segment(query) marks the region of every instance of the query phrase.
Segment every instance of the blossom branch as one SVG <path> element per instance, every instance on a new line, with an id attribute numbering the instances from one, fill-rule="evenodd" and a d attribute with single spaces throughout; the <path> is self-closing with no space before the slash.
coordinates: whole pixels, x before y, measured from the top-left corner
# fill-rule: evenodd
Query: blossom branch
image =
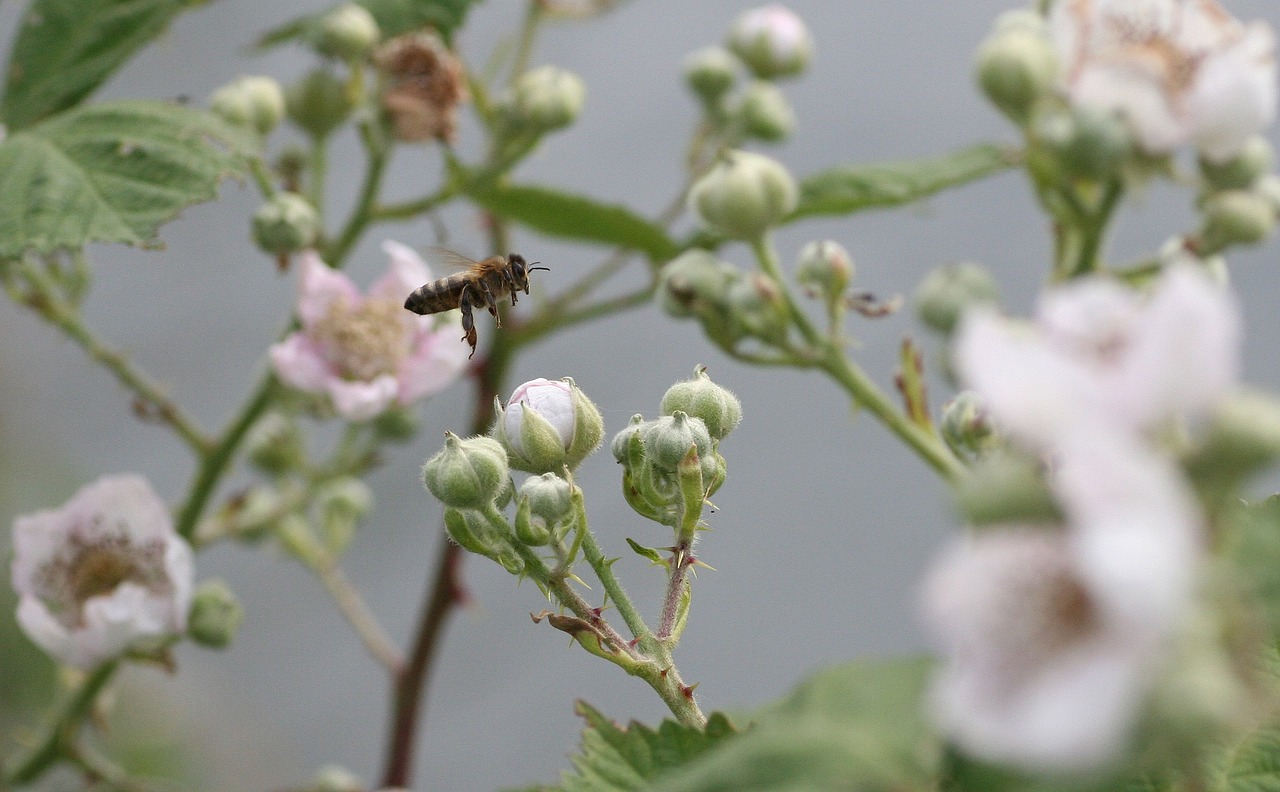
<path id="1" fill-rule="evenodd" d="M 52 719 L 28 750 L 15 756 L 0 778 L 6 784 L 18 785 L 28 783 L 36 779 L 49 767 L 65 755 L 69 746 L 98 696 L 113 677 L 119 666 L 119 662 L 109 662 L 100 666 L 81 681 L 78 687 L 67 696 L 60 710 Z"/>

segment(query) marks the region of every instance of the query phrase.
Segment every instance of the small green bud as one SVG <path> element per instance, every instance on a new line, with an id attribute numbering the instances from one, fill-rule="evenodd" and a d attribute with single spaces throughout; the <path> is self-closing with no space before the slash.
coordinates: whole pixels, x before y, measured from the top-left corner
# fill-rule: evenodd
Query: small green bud
<path id="1" fill-rule="evenodd" d="M 796 14 L 778 3 L 745 12 L 736 20 L 730 31 L 727 44 L 729 49 L 743 61 L 759 79 L 773 79 L 798 75 L 805 70 L 812 55 L 812 41 L 806 25 Z"/>
<path id="2" fill-rule="evenodd" d="M 220 649 L 228 646 L 234 637 L 243 618 L 243 609 L 234 593 L 224 581 L 214 579 L 201 583 L 193 594 L 187 629 L 187 633 L 192 640 L 205 647 Z"/>
<path id="3" fill-rule="evenodd" d="M 706 366 L 697 366 L 692 379 L 673 384 L 662 397 L 660 409 L 663 415 L 673 415 L 678 411 L 702 420 L 711 438 L 718 441 L 727 436 L 741 421 L 742 413 L 740 401 L 731 391 L 716 384 L 708 377 Z"/>
<path id="4" fill-rule="evenodd" d="M 512 467 L 532 473 L 560 472 L 564 467 L 575 468 L 600 445 L 603 435 L 603 419 L 599 411 L 571 379 L 553 381 L 540 378 L 522 384 L 514 391 L 505 408 L 496 403 L 497 418 L 491 434 L 508 453 Z"/>
<path id="5" fill-rule="evenodd" d="M 988 454 L 979 458 L 956 489 L 960 509 L 969 523 L 977 526 L 1001 523 L 1019 522 L 1031 524 L 1061 519 L 1061 514 L 1051 492 L 1041 476 L 1039 461 L 1013 454 Z"/>
<path id="6" fill-rule="evenodd" d="M 313 71 L 287 89 L 285 97 L 288 118 L 315 138 L 324 138 L 347 119 L 354 107 L 343 80 L 328 71 L 322 69 Z"/>
<path id="7" fill-rule="evenodd" d="M 230 123 L 254 129 L 263 135 L 269 134 L 281 122 L 285 112 L 285 100 L 279 84 L 272 78 L 261 76 L 243 76 L 215 91 L 209 99 L 211 111 Z"/>
<path id="8" fill-rule="evenodd" d="M 1199 166 L 1202 174 L 1208 183 L 1218 190 L 1238 189 L 1243 190 L 1252 188 L 1260 178 L 1269 173 L 1274 163 L 1275 151 L 1270 142 L 1262 135 L 1255 135 L 1247 140 L 1239 153 L 1232 158 L 1221 163 L 1213 162 L 1202 155 L 1199 159 Z"/>
<path id="9" fill-rule="evenodd" d="M 1006 26 L 991 34 L 980 47 L 977 57 L 977 74 L 979 85 L 994 105 L 1018 124 L 1025 124 L 1029 119 L 1033 106 L 1051 91 L 1057 78 L 1058 64 L 1052 45 L 1044 35 L 1021 26 Z"/>
<path id="10" fill-rule="evenodd" d="M 358 523 L 368 512 L 372 505 L 372 494 L 367 485 L 358 479 L 350 476 L 344 476 L 325 482 L 316 493 L 316 506 L 325 547 L 333 555 L 341 555 L 349 544 Z"/>
<path id="11" fill-rule="evenodd" d="M 420 427 L 420 420 L 417 412 L 404 406 L 394 404 L 377 416 L 372 423 L 374 429 L 379 438 L 393 442 L 405 442 L 415 437 Z"/>
<path id="12" fill-rule="evenodd" d="M 698 247 L 685 252 L 662 267 L 659 276 L 659 294 L 663 308 L 669 315 L 682 318 L 706 316 L 711 310 L 726 306 L 729 285 L 742 276 L 736 268 L 707 251 Z"/>
<path id="13" fill-rule="evenodd" d="M 507 549 L 502 541 L 495 536 L 491 526 L 484 516 L 478 512 L 469 509 L 463 510 L 449 507 L 444 510 L 444 521 L 446 532 L 453 541 L 470 552 L 496 559 L 499 551 Z"/>
<path id="14" fill-rule="evenodd" d="M 689 208 L 710 228 L 732 238 L 751 240 L 778 223 L 796 206 L 798 199 L 797 186 L 787 170 L 777 161 L 756 153 L 735 150 L 726 152 L 710 170 L 691 187 L 689 194 Z"/>
<path id="15" fill-rule="evenodd" d="M 310 524 L 301 514 L 291 513 L 281 518 L 276 526 L 276 532 L 283 549 L 310 567 L 316 567 L 327 560 L 323 546 L 318 542 Z"/>
<path id="16" fill-rule="evenodd" d="M 502 445 L 492 438 L 480 436 L 463 439 L 448 431 L 444 448 L 425 463 L 423 470 L 424 485 L 444 505 L 464 509 L 481 509 L 493 503 L 509 485 L 509 467 L 507 454 Z"/>
<path id="17" fill-rule="evenodd" d="M 966 310 L 981 305 L 998 305 L 998 293 L 996 283 L 986 269 L 977 263 L 964 262 L 941 267 L 930 273 L 919 286 L 914 297 L 915 308 L 922 322 L 929 327 L 945 335 L 952 334 Z"/>
<path id="18" fill-rule="evenodd" d="M 309 156 L 302 147 L 295 145 L 288 145 L 281 150 L 274 163 L 274 169 L 285 185 L 298 185 L 301 181 L 302 175 L 307 169 Z"/>
<path id="19" fill-rule="evenodd" d="M 305 443 L 300 428 L 291 418 L 278 412 L 271 412 L 255 423 L 246 441 L 251 463 L 266 474 L 276 475 L 302 469 L 307 463 Z"/>
<path id="20" fill-rule="evenodd" d="M 762 81 L 755 81 L 746 89 L 737 113 L 743 132 L 749 137 L 770 142 L 782 141 L 789 137 L 795 128 L 796 120 L 795 115 L 782 91 L 773 83 Z"/>
<path id="21" fill-rule="evenodd" d="M 547 65 L 526 72 L 517 79 L 509 96 L 502 107 L 507 120 L 517 130 L 543 134 L 565 127 L 573 123 L 580 114 L 585 98 L 585 83 L 577 75 L 554 66 Z"/>
<path id="22" fill-rule="evenodd" d="M 1216 406 L 1210 418 L 1203 443 L 1186 463 L 1190 477 L 1197 482 L 1235 481 L 1263 469 L 1280 457 L 1280 402 L 1270 395 L 1259 391 L 1242 390 L 1233 393 Z"/>
<path id="23" fill-rule="evenodd" d="M 643 462 L 643 437 L 649 426 L 641 414 L 634 414 L 630 420 L 627 427 L 616 434 L 611 443 L 611 451 L 616 461 L 629 467 L 639 467 Z"/>
<path id="24" fill-rule="evenodd" d="M 734 336 L 749 335 L 772 344 L 780 344 L 785 340 L 789 326 L 789 310 L 778 283 L 768 276 L 757 272 L 737 280 L 730 286 L 727 297 L 730 320 L 735 328 Z"/>
<path id="25" fill-rule="evenodd" d="M 320 222 L 318 214 L 312 205 L 303 197 L 295 193 L 281 192 L 267 200 L 255 213 L 252 219 L 252 236 L 255 243 L 265 252 L 276 255 L 296 252 L 311 246 L 315 243 L 319 230 Z"/>
<path id="26" fill-rule="evenodd" d="M 572 486 L 568 481 L 553 473 L 545 473 L 528 478 L 520 488 L 520 495 L 528 500 L 532 513 L 550 524 L 559 523 L 572 514 Z"/>
<path id="27" fill-rule="evenodd" d="M 318 771 L 307 792 L 365 792 L 366 788 L 359 778 L 343 767 L 336 765 L 326 765 Z"/>
<path id="28" fill-rule="evenodd" d="M 690 417 L 679 410 L 670 415 L 654 420 L 648 427 L 643 438 L 647 460 L 656 472 L 669 476 L 675 475 L 679 465 L 691 447 L 696 448 L 702 470 L 703 481 L 710 482 L 719 470 L 710 435 L 702 419 Z"/>
<path id="29" fill-rule="evenodd" d="M 362 6 L 351 3 L 334 9 L 323 17 L 312 33 L 312 42 L 317 52 L 322 55 L 350 62 L 362 60 L 370 54 L 380 37 L 380 30 L 372 14 Z"/>
<path id="30" fill-rule="evenodd" d="M 1133 138 L 1123 120 L 1114 114 L 1087 107 L 1077 107 L 1068 111 L 1048 113 L 1036 121 L 1036 137 L 1050 152 L 1066 173 L 1076 177 L 1100 181 L 1115 177 L 1133 152 Z"/>
<path id="31" fill-rule="evenodd" d="M 1203 204 L 1204 223 L 1200 233 L 1201 241 L 1200 251 L 1203 256 L 1218 253 L 1230 246 L 1258 244 L 1269 236 L 1276 224 L 1276 212 L 1267 196 L 1252 191 L 1228 190 L 1210 195 Z"/>
<path id="32" fill-rule="evenodd" d="M 226 521 L 227 531 L 233 538 L 251 543 L 260 541 L 276 528 L 278 521 L 281 517 L 282 505 L 281 497 L 275 488 L 266 486 L 252 487 L 240 497 L 231 501 L 221 512 Z"/>
<path id="33" fill-rule="evenodd" d="M 821 295 L 829 302 L 841 299 L 853 278 L 855 270 L 851 257 L 844 247 L 832 240 L 808 242 L 800 252 L 796 272 L 796 280 L 812 296 Z"/>
<path id="34" fill-rule="evenodd" d="M 686 58 L 684 65 L 684 73 L 686 81 L 692 91 L 706 104 L 715 105 L 732 87 L 737 76 L 738 63 L 729 52 L 719 47 L 707 47 L 693 53 Z"/>
<path id="35" fill-rule="evenodd" d="M 952 451 L 962 458 L 977 456 L 994 444 L 998 437 L 993 426 L 985 401 L 976 391 L 966 390 L 959 393 L 943 406 L 940 427 L 943 438 Z"/>

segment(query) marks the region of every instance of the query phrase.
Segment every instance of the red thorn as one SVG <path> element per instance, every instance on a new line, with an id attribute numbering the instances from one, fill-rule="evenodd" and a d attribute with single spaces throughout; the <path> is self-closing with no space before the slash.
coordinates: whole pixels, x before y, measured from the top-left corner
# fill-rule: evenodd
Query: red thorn
<path id="1" fill-rule="evenodd" d="M 694 692 L 699 683 L 694 683 L 696 684 L 685 686 L 681 686 L 680 690 L 683 696 L 687 699 L 692 700 Z"/>

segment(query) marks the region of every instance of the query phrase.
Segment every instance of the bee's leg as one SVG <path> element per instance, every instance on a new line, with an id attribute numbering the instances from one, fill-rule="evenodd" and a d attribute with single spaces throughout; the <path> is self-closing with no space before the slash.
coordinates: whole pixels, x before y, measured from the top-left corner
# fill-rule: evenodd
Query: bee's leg
<path id="1" fill-rule="evenodd" d="M 506 270 L 504 273 L 504 280 L 511 297 L 511 303 L 514 307 L 517 303 L 517 294 L 518 290 L 515 283 L 515 279 L 510 270 Z"/>
<path id="2" fill-rule="evenodd" d="M 464 331 L 464 335 L 461 340 L 467 341 L 471 348 L 471 352 L 468 359 L 474 356 L 477 345 L 477 334 L 475 329 L 474 318 L 467 288 L 465 286 L 459 301 L 459 308 L 461 313 L 462 325 Z"/>
<path id="3" fill-rule="evenodd" d="M 489 287 L 487 283 L 482 283 L 482 292 L 485 304 L 489 312 L 494 318 L 496 327 L 501 327 L 501 321 L 496 300 L 494 295 Z"/>

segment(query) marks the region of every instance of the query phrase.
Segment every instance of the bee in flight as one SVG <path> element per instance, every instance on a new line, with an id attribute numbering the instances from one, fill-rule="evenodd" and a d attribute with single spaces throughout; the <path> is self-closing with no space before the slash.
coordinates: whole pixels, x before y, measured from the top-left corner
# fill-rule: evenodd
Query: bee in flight
<path id="1" fill-rule="evenodd" d="M 435 248 L 432 253 L 445 264 L 466 266 L 465 270 L 425 284 L 413 291 L 406 299 L 403 307 L 417 314 L 428 315 L 457 308 L 461 311 L 464 334 L 463 339 L 469 343 L 472 357 L 478 344 L 472 309 L 487 309 L 494 318 L 496 327 L 501 326 L 497 302 L 510 294 L 512 306 L 516 304 L 518 292 L 530 293 L 528 273 L 534 270 L 550 271 L 547 267 L 531 266 L 520 254 L 497 255 L 478 262 L 446 249 Z"/>

